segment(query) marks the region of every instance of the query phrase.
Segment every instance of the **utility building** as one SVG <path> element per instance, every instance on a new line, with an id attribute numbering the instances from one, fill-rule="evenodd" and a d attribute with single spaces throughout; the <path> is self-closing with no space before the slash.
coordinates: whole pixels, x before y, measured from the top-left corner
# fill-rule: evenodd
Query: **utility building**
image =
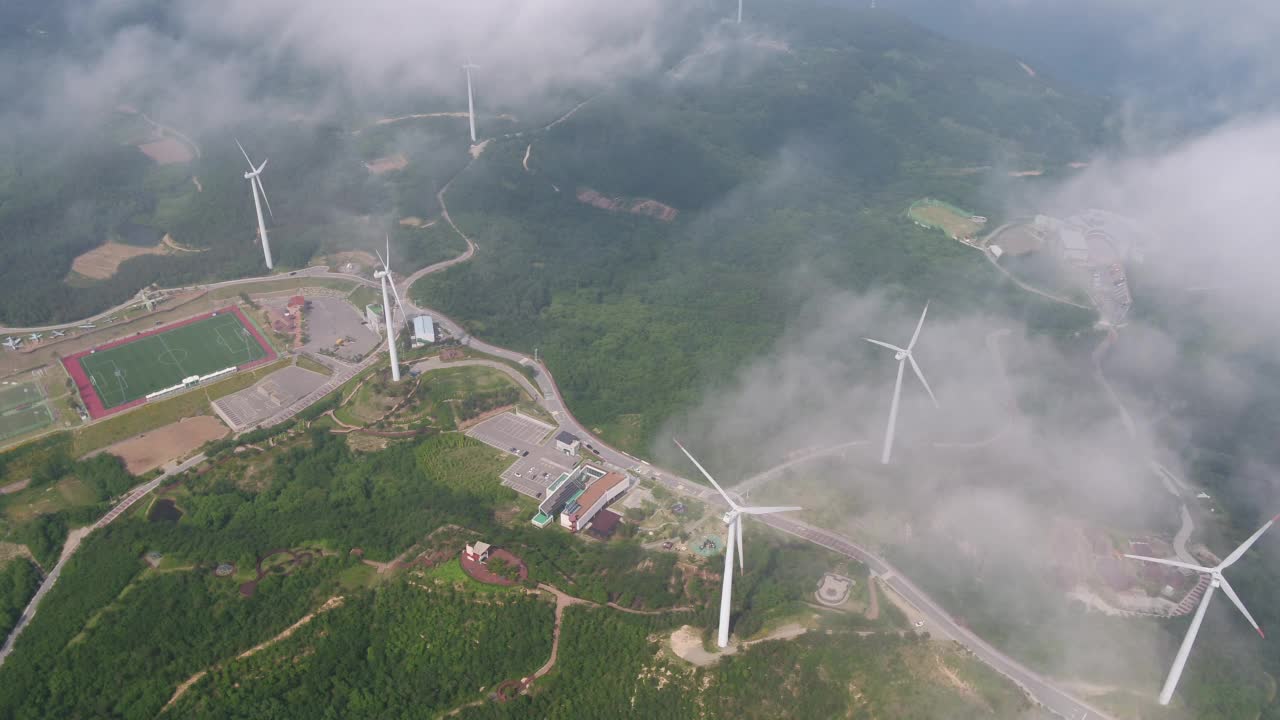
<path id="1" fill-rule="evenodd" d="M 583 472 L 580 468 L 570 473 L 564 473 L 548 487 L 545 497 L 539 505 L 539 511 L 532 521 L 535 526 L 542 528 L 549 524 L 566 505 L 569 499 L 585 490 Z"/>
<path id="2" fill-rule="evenodd" d="M 415 342 L 424 343 L 432 343 L 436 342 L 436 336 L 433 318 L 428 315 L 421 315 L 414 318 L 413 323 L 413 338 Z"/>
<path id="3" fill-rule="evenodd" d="M 580 440 L 574 435 L 566 431 L 561 431 L 555 438 L 557 451 L 558 450 L 568 455 L 575 455 L 581 444 Z"/>

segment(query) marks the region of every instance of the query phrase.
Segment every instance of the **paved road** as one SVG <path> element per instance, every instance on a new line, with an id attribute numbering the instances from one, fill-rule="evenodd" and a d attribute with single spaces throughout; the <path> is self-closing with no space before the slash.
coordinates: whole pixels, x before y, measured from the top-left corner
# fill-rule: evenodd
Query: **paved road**
<path id="1" fill-rule="evenodd" d="M 114 507 L 93 525 L 72 531 L 64 545 L 60 558 L 46 577 L 22 613 L 17 624 L 13 629 L 0 650 L 0 665 L 2 665 L 12 651 L 14 644 L 34 616 L 42 599 L 57 582 L 66 563 L 74 554 L 85 537 L 94 531 L 106 526 L 172 476 L 182 473 L 206 459 L 205 455 L 199 454 L 178 465 L 169 467 L 161 476 L 133 489 Z"/>

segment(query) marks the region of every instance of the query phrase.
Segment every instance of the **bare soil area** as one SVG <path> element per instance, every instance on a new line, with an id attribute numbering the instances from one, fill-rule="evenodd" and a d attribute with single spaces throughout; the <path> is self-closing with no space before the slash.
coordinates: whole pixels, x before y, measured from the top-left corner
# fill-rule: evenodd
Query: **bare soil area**
<path id="1" fill-rule="evenodd" d="M 159 165 L 177 164 L 189 162 L 195 157 L 187 145 L 172 137 L 163 137 L 165 138 L 137 145 L 139 149 Z"/>
<path id="2" fill-rule="evenodd" d="M 106 279 L 114 276 L 123 262 L 134 257 L 146 255 L 167 255 L 170 249 L 162 242 L 153 247 L 141 247 L 112 242 L 108 242 L 79 256 L 73 261 L 72 270 L 79 274 L 92 279 Z"/>
<path id="3" fill-rule="evenodd" d="M 187 247 L 180 244 L 169 234 L 166 233 L 161 240 L 162 244 L 171 249 L 178 252 L 194 253 L 203 252 L 206 250 Z"/>
<path id="4" fill-rule="evenodd" d="M 215 416 L 200 416 L 185 419 L 121 442 L 107 448 L 107 452 L 121 457 L 130 473 L 138 475 L 159 467 L 172 460 L 186 456 L 197 449 L 206 442 L 221 438 L 229 432 L 226 426 Z"/>
<path id="5" fill-rule="evenodd" d="M 631 199 L 619 197 L 611 198 L 606 196 L 591 188 L 583 187 L 578 190 L 576 197 L 581 202 L 606 211 L 615 212 L 625 212 L 654 218 L 664 222 L 670 222 L 677 216 L 678 210 L 655 200 L 647 198 L 637 198 Z"/>
<path id="6" fill-rule="evenodd" d="M 409 160 L 402 152 L 397 154 L 376 159 L 371 162 L 365 163 L 365 167 L 374 175 L 381 175 L 390 172 L 402 170 L 409 165 Z"/>

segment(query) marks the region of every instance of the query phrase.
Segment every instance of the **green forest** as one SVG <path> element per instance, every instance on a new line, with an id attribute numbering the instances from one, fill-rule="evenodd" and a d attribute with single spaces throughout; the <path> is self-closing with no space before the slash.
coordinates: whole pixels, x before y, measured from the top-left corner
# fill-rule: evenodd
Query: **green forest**
<path id="1" fill-rule="evenodd" d="M 522 168 L 526 142 L 495 143 L 451 188 L 448 201 L 456 222 L 485 247 L 472 261 L 414 285 L 415 300 L 444 310 L 485 340 L 530 352 L 538 346 L 578 417 L 624 449 L 646 455 L 657 427 L 689 406 L 706 387 L 772 346 L 803 305 L 821 301 L 824 292 L 888 289 L 892 298 L 918 305 L 931 298 L 938 313 L 1005 315 L 1040 332 L 1067 335 L 1092 324 L 1092 314 L 1061 309 L 1010 286 L 977 252 L 903 220 L 902 214 L 912 200 L 929 195 L 997 214 L 978 179 L 950 171 L 999 161 L 1032 167 L 1057 166 L 1104 143 L 1104 103 L 1028 78 L 1011 58 L 950 43 L 886 14 L 771 6 L 763 11 L 790 45 L 786 53 L 741 40 L 716 58 L 717 67 L 740 63 L 751 71 L 699 80 L 698 64 L 603 94 L 533 143 L 531 173 Z M 577 187 L 612 195 L 653 198 L 681 211 L 673 221 L 598 209 L 576 200 Z"/>

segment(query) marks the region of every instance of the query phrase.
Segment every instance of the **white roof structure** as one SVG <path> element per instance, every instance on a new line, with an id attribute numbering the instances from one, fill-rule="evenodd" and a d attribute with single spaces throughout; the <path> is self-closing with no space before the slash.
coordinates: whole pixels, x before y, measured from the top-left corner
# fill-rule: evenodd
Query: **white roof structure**
<path id="1" fill-rule="evenodd" d="M 415 340 L 431 343 L 436 342 L 436 337 L 433 319 L 430 315 L 421 315 L 414 318 L 413 323 L 413 335 Z"/>

